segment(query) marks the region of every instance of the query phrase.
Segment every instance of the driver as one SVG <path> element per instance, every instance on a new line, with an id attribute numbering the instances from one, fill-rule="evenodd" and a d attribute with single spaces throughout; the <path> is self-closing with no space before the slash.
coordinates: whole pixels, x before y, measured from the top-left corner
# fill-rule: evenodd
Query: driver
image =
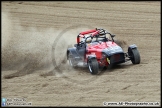
<path id="1" fill-rule="evenodd" d="M 85 42 L 85 43 L 91 43 L 92 40 L 91 37 L 88 36 L 86 36 L 84 38 L 82 38 L 82 42 Z M 86 42 L 85 42 L 86 39 Z M 87 38 L 88 37 L 88 38 Z M 87 39 L 86 38 L 87 38 Z"/>
<path id="2" fill-rule="evenodd" d="M 100 37 L 105 37 L 107 38 L 103 40 L 106 41 L 110 40 L 110 36 L 109 36 L 105 34 L 99 34 Z"/>
<path id="3" fill-rule="evenodd" d="M 90 46 L 90 44 L 92 40 L 91 37 L 88 36 L 85 36 L 84 38 L 82 38 L 82 42 L 86 43 L 87 46 Z M 87 39 L 86 39 L 87 38 Z M 86 40 L 86 41 L 85 41 Z"/>

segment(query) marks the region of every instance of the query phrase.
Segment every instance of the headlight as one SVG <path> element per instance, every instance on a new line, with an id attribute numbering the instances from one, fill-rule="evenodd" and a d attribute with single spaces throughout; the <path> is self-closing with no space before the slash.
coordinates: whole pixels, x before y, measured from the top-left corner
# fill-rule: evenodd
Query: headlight
<path id="1" fill-rule="evenodd" d="M 110 62 L 109 58 L 107 58 L 107 61 L 110 65 Z"/>

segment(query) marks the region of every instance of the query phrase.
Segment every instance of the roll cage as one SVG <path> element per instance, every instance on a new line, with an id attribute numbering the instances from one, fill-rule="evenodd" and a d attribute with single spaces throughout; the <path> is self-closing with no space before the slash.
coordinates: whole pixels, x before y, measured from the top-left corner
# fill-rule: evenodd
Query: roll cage
<path id="1" fill-rule="evenodd" d="M 91 39 L 95 38 L 96 39 L 95 42 L 104 41 L 108 41 L 107 37 L 106 39 L 106 34 L 109 34 L 113 42 L 114 42 L 114 39 L 113 39 L 115 35 L 112 34 L 103 29 L 97 29 L 96 27 L 96 29 L 85 31 L 84 31 L 80 33 L 79 34 L 77 37 L 77 45 L 83 44 L 87 44 L 85 43 L 88 38 L 92 38 Z M 80 38 L 85 38 L 85 42 L 80 41 Z M 85 36 L 85 35 L 90 35 L 86 37 Z"/>

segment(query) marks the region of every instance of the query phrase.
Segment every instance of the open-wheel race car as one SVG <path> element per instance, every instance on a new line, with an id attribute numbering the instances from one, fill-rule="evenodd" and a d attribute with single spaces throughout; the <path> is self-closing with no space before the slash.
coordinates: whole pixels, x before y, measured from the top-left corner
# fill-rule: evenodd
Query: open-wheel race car
<path id="1" fill-rule="evenodd" d="M 139 64 L 140 62 L 140 55 L 136 45 L 134 44 L 128 46 L 128 52 L 125 53 L 122 48 L 122 47 L 117 44 L 114 40 L 114 35 L 103 29 L 97 29 L 97 28 L 95 29 L 86 31 L 79 33 L 79 35 L 77 37 L 77 43 L 72 47 L 67 49 L 67 60 L 68 60 L 70 65 L 74 68 L 77 67 L 80 62 L 82 62 L 83 65 L 88 67 L 91 74 L 98 74 L 100 69 L 106 68 L 111 69 L 114 65 L 126 62 L 130 60 L 134 64 Z M 108 39 L 107 35 L 108 33 L 109 37 Z"/>

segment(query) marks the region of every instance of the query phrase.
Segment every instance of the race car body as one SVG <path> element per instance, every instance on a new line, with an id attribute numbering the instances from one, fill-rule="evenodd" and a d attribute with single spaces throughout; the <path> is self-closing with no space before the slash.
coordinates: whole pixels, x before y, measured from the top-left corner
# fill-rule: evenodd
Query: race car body
<path id="1" fill-rule="evenodd" d="M 140 62 L 140 55 L 135 44 L 129 46 L 128 48 L 128 52 L 126 54 L 123 50 L 113 39 L 115 35 L 113 35 L 105 30 L 103 29 L 97 29 L 97 28 L 95 29 L 86 31 L 79 33 L 79 35 L 77 37 L 77 43 L 72 47 L 67 49 L 67 59 L 68 59 L 70 64 L 72 67 L 76 67 L 80 61 L 81 62 L 84 64 L 84 65 L 89 67 L 89 70 L 91 74 L 97 74 L 100 68 L 104 68 L 105 67 L 110 69 L 111 68 L 115 65 L 121 63 L 131 60 L 133 64 L 139 64 Z M 105 34 L 109 34 L 110 36 L 108 39 Z"/>

